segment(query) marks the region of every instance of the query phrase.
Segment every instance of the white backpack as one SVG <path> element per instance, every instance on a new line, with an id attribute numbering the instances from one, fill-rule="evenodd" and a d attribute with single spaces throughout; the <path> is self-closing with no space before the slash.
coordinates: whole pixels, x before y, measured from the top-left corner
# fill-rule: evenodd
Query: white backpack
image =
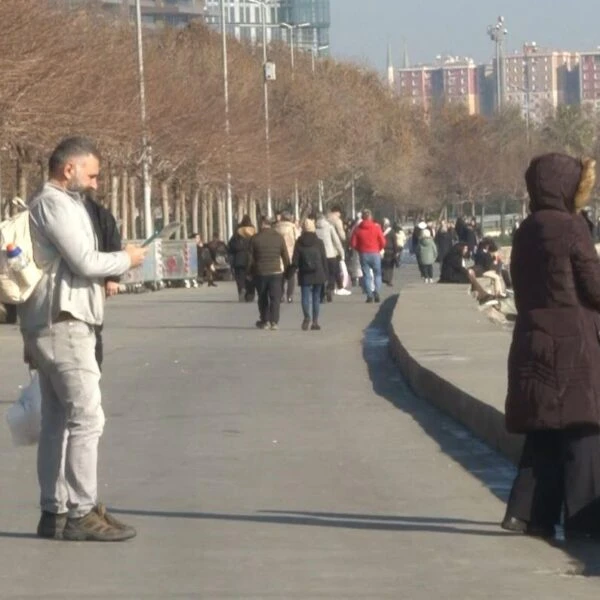
<path id="1" fill-rule="evenodd" d="M 33 255 L 33 247 L 30 234 L 29 211 L 25 203 L 19 198 L 15 198 L 12 202 L 25 209 L 16 215 L 0 223 L 0 302 L 10 304 L 20 304 L 25 302 L 31 295 L 41 278 L 43 273 L 34 262 Z M 22 270 L 16 271 L 8 266 L 7 248 L 9 244 L 20 247 L 27 264 Z"/>

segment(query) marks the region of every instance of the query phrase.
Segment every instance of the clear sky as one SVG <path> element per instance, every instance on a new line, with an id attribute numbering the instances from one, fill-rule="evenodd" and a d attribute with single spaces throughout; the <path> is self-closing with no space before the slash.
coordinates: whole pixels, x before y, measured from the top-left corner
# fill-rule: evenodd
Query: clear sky
<path id="1" fill-rule="evenodd" d="M 508 31 L 507 50 L 511 52 L 521 48 L 524 42 L 535 41 L 540 46 L 564 50 L 594 50 L 600 46 L 600 0 L 356 0 L 331 0 L 331 51 L 333 56 L 340 59 L 348 59 L 385 70 L 388 42 L 392 45 L 395 66 L 400 66 L 405 39 L 411 63 L 430 62 L 438 55 L 469 56 L 479 62 L 488 62 L 494 53 L 494 47 L 487 34 L 487 26 L 496 22 L 498 15 L 504 15 Z"/>

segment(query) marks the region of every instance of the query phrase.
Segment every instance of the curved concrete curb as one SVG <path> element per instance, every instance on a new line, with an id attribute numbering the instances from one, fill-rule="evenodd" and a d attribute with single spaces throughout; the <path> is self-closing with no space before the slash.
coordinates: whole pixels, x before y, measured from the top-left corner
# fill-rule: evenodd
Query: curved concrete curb
<path id="1" fill-rule="evenodd" d="M 474 397 L 420 364 L 407 350 L 401 340 L 402 332 L 396 332 L 393 317 L 389 324 L 390 351 L 408 383 L 417 396 L 429 402 L 450 415 L 488 444 L 499 451 L 516 464 L 520 457 L 523 441 L 523 437 L 506 433 L 503 413 L 495 407 Z"/>

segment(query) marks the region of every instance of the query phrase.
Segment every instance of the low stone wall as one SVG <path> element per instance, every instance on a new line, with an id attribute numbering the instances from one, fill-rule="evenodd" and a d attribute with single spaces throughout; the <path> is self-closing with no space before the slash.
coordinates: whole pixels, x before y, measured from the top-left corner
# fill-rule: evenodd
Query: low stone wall
<path id="1" fill-rule="evenodd" d="M 504 421 L 504 402 L 506 391 L 506 364 L 511 335 L 503 328 L 491 322 L 485 311 L 480 311 L 476 302 L 469 297 L 467 287 L 440 284 L 435 286 L 408 286 L 403 290 L 390 323 L 390 350 L 401 371 L 412 389 L 420 398 L 431 403 L 450 415 L 491 446 L 516 463 L 520 456 L 523 441 L 522 437 L 506 433 Z"/>

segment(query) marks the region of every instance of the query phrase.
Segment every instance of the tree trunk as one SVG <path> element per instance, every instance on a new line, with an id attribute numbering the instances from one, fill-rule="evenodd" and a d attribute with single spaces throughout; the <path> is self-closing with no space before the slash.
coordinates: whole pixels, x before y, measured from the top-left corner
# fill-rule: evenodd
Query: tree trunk
<path id="1" fill-rule="evenodd" d="M 218 233 L 220 241 L 225 239 L 225 224 L 226 220 L 225 209 L 225 196 L 222 190 L 219 190 L 217 198 L 218 198 L 217 204 L 218 216 Z"/>
<path id="2" fill-rule="evenodd" d="M 128 195 L 129 191 L 128 182 L 128 175 L 126 171 L 123 171 L 121 178 L 122 182 L 121 189 L 121 234 L 123 239 L 129 239 L 129 231 L 128 227 L 129 223 L 128 218 Z"/>
<path id="3" fill-rule="evenodd" d="M 202 191 L 201 204 L 201 234 L 202 240 L 205 244 L 208 240 L 208 211 L 209 195 L 208 191 L 205 187 Z"/>
<path id="4" fill-rule="evenodd" d="M 161 197 L 162 213 L 163 221 L 162 226 L 164 227 L 170 223 L 169 204 L 169 186 L 167 180 L 161 182 L 160 186 L 161 190 Z"/>
<path id="5" fill-rule="evenodd" d="M 39 164 L 40 168 L 40 172 L 42 183 L 45 183 L 48 179 L 48 166 L 46 161 L 40 161 Z"/>
<path id="6" fill-rule="evenodd" d="M 16 162 L 16 179 L 17 189 L 15 195 L 20 197 L 23 201 L 27 201 L 27 169 L 25 164 L 20 157 L 17 157 Z"/>
<path id="7" fill-rule="evenodd" d="M 118 219 L 118 205 L 119 183 L 119 178 L 117 174 L 113 172 L 111 176 L 110 204 L 110 210 L 115 219 Z"/>
<path id="8" fill-rule="evenodd" d="M 175 191 L 175 203 L 174 222 L 181 224 L 182 220 L 181 207 L 181 201 L 180 197 L 181 191 L 181 184 L 177 184 Z M 175 235 L 175 239 L 177 240 L 181 239 L 181 228 L 178 228 Z"/>
<path id="9" fill-rule="evenodd" d="M 247 214 L 247 195 L 242 196 L 244 197 L 238 196 L 237 207 L 237 223 L 241 222 L 244 215 Z M 236 223 L 234 223 L 234 231 L 236 227 Z"/>
<path id="10" fill-rule="evenodd" d="M 129 180 L 129 207 L 130 229 L 130 233 L 131 239 L 138 239 L 137 222 L 136 215 L 137 217 L 136 202 L 136 178 L 132 176 Z"/>
<path id="11" fill-rule="evenodd" d="M 258 229 L 258 225 L 259 227 L 257 212 L 256 201 L 254 195 L 250 193 L 248 201 L 248 212 L 253 223 Z"/>
<path id="12" fill-rule="evenodd" d="M 183 223 L 182 232 L 183 239 L 187 240 L 189 236 L 189 217 L 188 210 L 187 195 L 184 187 L 181 191 L 181 210 Z"/>
<path id="13" fill-rule="evenodd" d="M 482 236 L 485 236 L 485 202 L 482 202 L 481 217 L 481 230 Z"/>
<path id="14" fill-rule="evenodd" d="M 214 198 L 213 191 L 209 189 L 207 193 L 207 235 L 205 239 L 205 243 L 212 240 L 214 229 L 214 221 L 213 214 L 214 202 Z"/>
<path id="15" fill-rule="evenodd" d="M 507 202 L 504 196 L 501 201 L 500 210 L 500 230 L 501 236 L 506 236 L 506 214 Z"/>
<path id="16" fill-rule="evenodd" d="M 199 214 L 200 192 L 200 188 L 197 186 L 195 186 L 193 191 L 191 212 L 192 212 L 191 219 L 192 217 L 192 233 L 198 233 L 199 229 Z"/>

